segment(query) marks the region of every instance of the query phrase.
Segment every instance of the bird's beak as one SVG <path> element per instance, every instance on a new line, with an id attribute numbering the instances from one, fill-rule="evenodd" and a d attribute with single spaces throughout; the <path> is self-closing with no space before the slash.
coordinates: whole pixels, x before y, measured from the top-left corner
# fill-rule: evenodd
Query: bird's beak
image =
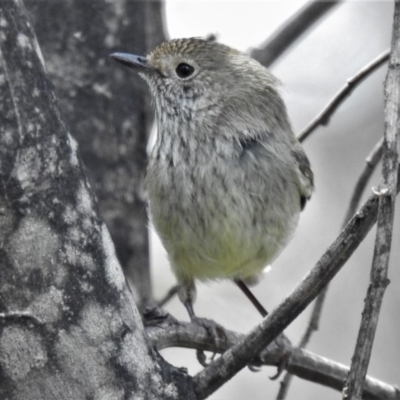
<path id="1" fill-rule="evenodd" d="M 145 57 L 126 53 L 113 53 L 109 55 L 113 59 L 129 68 L 135 69 L 139 72 L 146 72 L 155 71 L 155 68 L 150 65 Z"/>

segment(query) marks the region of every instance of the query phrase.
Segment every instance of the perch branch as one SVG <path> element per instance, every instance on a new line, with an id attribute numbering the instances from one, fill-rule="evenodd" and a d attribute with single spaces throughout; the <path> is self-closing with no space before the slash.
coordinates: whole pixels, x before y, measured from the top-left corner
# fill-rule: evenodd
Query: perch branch
<path id="1" fill-rule="evenodd" d="M 303 379 L 321 384 L 339 391 L 342 389 L 343 382 L 348 372 L 348 368 L 338 363 L 299 348 L 293 348 L 287 340 L 278 344 L 274 341 L 252 361 L 253 365 L 259 366 L 263 365 L 276 366 L 280 364 L 281 357 L 290 350 L 291 355 L 285 368 L 293 374 Z M 152 343 L 159 350 L 171 347 L 181 347 L 221 353 L 245 339 L 245 335 L 223 329 L 227 340 L 217 340 L 216 343 L 210 341 L 210 337 L 205 328 L 197 324 L 181 322 L 161 310 L 162 314 L 158 313 L 155 323 L 145 328 Z M 371 377 L 367 377 L 364 392 L 365 397 L 369 399 L 400 399 L 400 393 L 396 387 L 385 383 Z"/>

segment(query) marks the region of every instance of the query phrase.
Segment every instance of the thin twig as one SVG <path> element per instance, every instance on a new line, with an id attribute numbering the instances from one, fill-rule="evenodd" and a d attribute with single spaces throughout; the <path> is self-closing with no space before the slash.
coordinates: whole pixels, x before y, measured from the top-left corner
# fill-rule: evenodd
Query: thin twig
<path id="1" fill-rule="evenodd" d="M 316 116 L 314 120 L 310 122 L 308 126 L 303 129 L 298 136 L 298 140 L 301 142 L 305 140 L 319 125 L 327 125 L 332 115 L 337 109 L 362 81 L 363 81 L 377 69 L 389 59 L 389 50 L 387 50 L 363 68 L 354 76 L 347 81 L 347 82 L 332 99 L 324 109 Z"/>
<path id="2" fill-rule="evenodd" d="M 241 370 L 269 344 L 301 313 L 336 274 L 363 240 L 376 221 L 379 200 L 379 196 L 374 192 L 360 210 L 351 220 L 318 262 L 309 272 L 303 280 L 295 287 L 290 295 L 256 327 L 242 341 L 231 348 L 193 378 L 194 389 L 198 399 L 205 399 Z"/>
<path id="3" fill-rule="evenodd" d="M 385 130 L 383 146 L 383 156 L 382 171 L 383 183 L 378 190 L 379 200 L 378 217 L 374 253 L 370 278 L 370 283 L 367 293 L 360 327 L 349 374 L 343 392 L 343 399 L 361 400 L 362 392 L 371 354 L 381 306 L 385 290 L 389 282 L 387 277 L 388 273 L 395 207 L 399 155 L 398 145 L 400 137 L 399 133 L 400 119 L 400 2 L 396 0 L 391 51 L 388 73 L 385 83 Z"/>
<path id="4" fill-rule="evenodd" d="M 302 34 L 308 30 L 324 15 L 334 6 L 340 3 L 340 0 L 335 0 L 331 1 L 310 1 L 278 28 L 264 44 L 261 48 L 256 48 L 251 51 L 251 56 L 257 60 L 266 67 L 268 67 L 279 58 L 279 56 L 287 50 Z"/>
<path id="5" fill-rule="evenodd" d="M 367 157 L 365 161 L 365 165 L 356 183 L 350 203 L 344 220 L 343 227 L 347 224 L 358 208 L 362 195 L 368 182 L 380 159 L 382 154 L 383 138 L 381 138 Z M 326 295 L 329 285 L 327 285 L 318 296 L 315 302 L 307 328 L 299 344 L 299 348 L 305 348 L 309 342 L 313 333 L 319 329 L 319 324 Z M 291 373 L 286 373 L 280 385 L 280 388 L 276 400 L 285 400 L 292 378 Z"/>
<path id="6" fill-rule="evenodd" d="M 350 203 L 348 210 L 344 219 L 344 226 L 349 221 L 352 216 L 356 211 L 360 203 L 361 197 L 370 178 L 382 156 L 383 142 L 383 138 L 381 138 L 375 146 L 368 156 L 365 161 L 365 165 L 357 181 Z"/>
<path id="7" fill-rule="evenodd" d="M 181 347 L 221 353 L 244 339 L 245 335 L 225 329 L 224 334 L 226 340 L 218 340 L 214 342 L 205 328 L 198 324 L 178 321 L 168 313 L 162 313 L 158 310 L 153 312 L 156 316 L 154 324 L 146 325 L 146 332 L 152 343 L 159 350 L 172 347 Z M 284 354 L 290 352 L 291 356 L 284 367 L 295 375 L 305 380 L 316 382 L 339 391 L 342 389 L 343 382 L 348 372 L 348 367 L 299 348 L 293 348 L 287 341 L 280 342 L 278 346 L 274 340 L 257 358 L 252 361 L 254 365 L 275 366 L 279 365 Z M 368 376 L 363 395 L 369 399 L 400 399 L 398 388 Z"/>
<path id="8" fill-rule="evenodd" d="M 280 385 L 279 390 L 277 395 L 276 400 L 284 400 L 286 397 L 287 396 L 290 385 L 293 379 L 293 375 L 291 373 L 287 372 L 286 372 L 284 376 L 284 377 L 280 383 Z"/>
<path id="9" fill-rule="evenodd" d="M 305 349 L 309 342 L 313 333 L 319 329 L 319 324 L 322 313 L 322 310 L 326 296 L 328 285 L 322 290 L 316 299 L 314 305 L 308 325 L 306 330 L 299 344 L 299 348 Z M 281 382 L 280 385 L 276 400 L 284 400 L 288 392 L 292 379 L 292 374 L 289 372 L 287 372 Z"/>

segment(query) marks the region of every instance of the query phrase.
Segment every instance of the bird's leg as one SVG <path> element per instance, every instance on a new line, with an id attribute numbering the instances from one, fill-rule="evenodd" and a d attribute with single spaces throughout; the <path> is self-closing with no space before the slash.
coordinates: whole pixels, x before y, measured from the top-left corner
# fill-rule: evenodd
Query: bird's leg
<path id="1" fill-rule="evenodd" d="M 209 319 L 204 318 L 200 318 L 195 315 L 193 307 L 193 303 L 196 297 L 196 289 L 195 284 L 193 280 L 187 281 L 182 282 L 178 290 L 178 295 L 180 300 L 183 304 L 188 312 L 191 322 L 196 324 L 204 328 L 211 339 L 215 342 L 219 340 L 227 341 L 226 335 L 222 326 L 213 321 Z M 197 358 L 200 364 L 204 367 L 208 365 L 206 360 L 206 356 L 202 350 L 197 350 L 196 352 Z"/>
<path id="2" fill-rule="evenodd" d="M 255 307 L 264 319 L 267 315 L 268 315 L 268 313 L 263 306 L 254 295 L 250 290 L 246 284 L 240 279 L 235 279 L 234 281 L 236 284 L 251 302 Z"/>
<path id="3" fill-rule="evenodd" d="M 239 279 L 233 280 L 240 289 L 251 302 L 255 307 L 264 319 L 268 314 L 268 313 L 261 303 L 257 299 L 243 280 Z M 277 373 L 269 379 L 274 380 L 278 379 L 281 374 L 286 367 L 289 359 L 291 355 L 291 351 L 283 354 L 277 366 Z M 258 372 L 260 369 L 249 363 L 248 368 L 253 372 Z M 275 343 L 279 348 L 278 338 L 274 339 Z"/>
<path id="4" fill-rule="evenodd" d="M 196 298 L 196 287 L 193 280 L 184 280 L 180 285 L 178 289 L 178 297 L 185 307 L 189 315 L 190 319 L 192 322 L 196 318 L 193 307 L 193 304 Z"/>
<path id="5" fill-rule="evenodd" d="M 160 307 L 162 307 L 167 303 L 178 293 L 179 285 L 176 285 L 172 287 L 162 299 L 157 302 L 157 306 Z"/>

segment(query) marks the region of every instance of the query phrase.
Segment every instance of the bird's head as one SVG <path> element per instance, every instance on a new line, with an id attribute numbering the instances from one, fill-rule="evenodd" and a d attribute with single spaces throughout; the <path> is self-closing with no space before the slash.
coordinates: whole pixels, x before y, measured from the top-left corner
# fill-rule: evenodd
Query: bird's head
<path id="1" fill-rule="evenodd" d="M 110 56 L 122 64 L 135 70 L 145 79 L 150 87 L 152 95 L 156 102 L 157 108 L 164 111 L 169 108 L 170 112 L 189 111 L 211 110 L 219 105 L 228 103 L 230 99 L 239 99 L 256 103 L 261 100 L 257 97 L 266 89 L 274 87 L 276 82 L 274 77 L 256 61 L 234 49 L 216 42 L 195 38 L 176 39 L 165 42 L 156 48 L 146 57 L 122 53 L 115 53 Z"/>

